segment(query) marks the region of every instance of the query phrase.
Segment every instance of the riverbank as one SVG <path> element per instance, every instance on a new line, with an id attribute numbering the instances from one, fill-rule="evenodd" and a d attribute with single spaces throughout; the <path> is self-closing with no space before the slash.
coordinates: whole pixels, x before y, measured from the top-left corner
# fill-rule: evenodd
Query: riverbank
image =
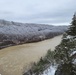
<path id="1" fill-rule="evenodd" d="M 45 55 L 49 49 L 54 50 L 55 48 L 61 41 L 62 36 L 60 35 L 61 36 L 57 36 L 51 39 L 46 40 L 39 42 L 32 43 L 26 44 L 15 46 L 9 47 L 1 50 L 0 53 L 0 73 L 3 75 L 22 75 L 22 72 L 27 69 L 29 68 L 29 64 L 32 62 L 37 62 L 41 57 L 45 56 Z"/>
<path id="2" fill-rule="evenodd" d="M 4 41 L 0 41 L 0 50 L 3 50 L 1 49 L 13 46 L 21 45 L 25 44 L 38 42 L 43 41 L 49 39 L 51 39 L 62 34 L 63 33 L 48 33 L 49 36 L 45 37 L 41 36 L 32 37 L 31 39 L 23 40 L 25 39 L 20 40 L 16 41 L 18 40 L 9 40 L 11 41 L 7 40 L 4 39 Z"/>

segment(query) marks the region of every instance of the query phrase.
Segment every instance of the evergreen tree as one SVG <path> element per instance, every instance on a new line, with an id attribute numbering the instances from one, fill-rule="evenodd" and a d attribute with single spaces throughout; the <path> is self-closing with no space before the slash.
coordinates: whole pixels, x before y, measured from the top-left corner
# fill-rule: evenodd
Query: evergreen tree
<path id="1" fill-rule="evenodd" d="M 68 32 L 69 35 L 74 35 L 72 36 L 76 35 L 76 13 L 75 13 L 72 19 L 71 25 L 72 24 L 67 32 Z"/>
<path id="2" fill-rule="evenodd" d="M 59 62 L 67 63 L 71 61 L 72 59 L 70 57 L 71 53 L 75 50 L 76 46 L 76 42 L 75 38 L 72 38 L 70 39 L 66 37 L 69 36 L 64 34 L 62 39 L 62 43 L 61 41 L 60 45 L 57 46 L 55 52 L 55 60 L 56 58 L 58 62 L 59 59 Z"/>
<path id="3" fill-rule="evenodd" d="M 61 43 L 56 47 L 55 54 L 54 56 L 56 60 L 56 62 L 60 64 L 58 67 L 57 71 L 56 71 L 55 75 L 76 75 L 76 63 L 73 63 L 74 60 L 75 62 L 76 57 L 76 53 L 74 54 L 72 53 L 76 51 L 76 13 L 75 13 L 72 19 L 71 25 L 72 24 L 69 29 L 63 36 Z"/>

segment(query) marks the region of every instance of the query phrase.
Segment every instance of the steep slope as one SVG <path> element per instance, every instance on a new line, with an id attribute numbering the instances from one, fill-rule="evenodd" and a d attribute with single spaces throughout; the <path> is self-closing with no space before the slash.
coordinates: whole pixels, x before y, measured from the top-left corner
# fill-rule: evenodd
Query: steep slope
<path id="1" fill-rule="evenodd" d="M 34 64 L 33 68 L 31 68 L 28 72 L 23 74 L 23 75 L 27 75 L 29 72 L 29 75 L 34 75 L 32 74 L 37 75 L 76 75 L 76 14 L 74 14 L 71 25 L 69 28 L 63 35 L 61 43 L 57 46 L 56 47 L 54 51 L 51 51 L 49 50 L 46 55 L 45 58 L 41 58 L 39 62 L 35 64 Z M 53 74 L 52 72 L 53 70 Z M 52 71 L 49 71 L 50 70 Z"/>

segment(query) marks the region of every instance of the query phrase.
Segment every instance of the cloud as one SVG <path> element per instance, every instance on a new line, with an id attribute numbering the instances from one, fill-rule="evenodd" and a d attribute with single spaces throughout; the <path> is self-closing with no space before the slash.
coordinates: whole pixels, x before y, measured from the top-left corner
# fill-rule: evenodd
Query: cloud
<path id="1" fill-rule="evenodd" d="M 46 24 L 44 23 L 49 24 L 60 24 L 58 23 L 63 24 L 69 24 L 71 20 L 73 14 L 76 10 L 76 0 L 1 0 L 0 3 L 0 18 L 3 19 L 9 20 L 12 21 L 10 20 L 21 22 L 36 23 L 41 23 Z"/>

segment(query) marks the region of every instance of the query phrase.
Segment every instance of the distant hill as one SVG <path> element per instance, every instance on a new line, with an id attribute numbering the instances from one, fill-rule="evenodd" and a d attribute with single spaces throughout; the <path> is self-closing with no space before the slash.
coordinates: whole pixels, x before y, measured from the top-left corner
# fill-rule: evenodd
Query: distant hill
<path id="1" fill-rule="evenodd" d="M 12 45 L 18 44 L 31 42 L 35 42 L 43 40 L 48 39 L 61 34 L 65 32 L 63 31 L 66 31 L 68 27 L 69 26 L 56 26 L 43 24 L 39 24 L 27 23 L 20 23 L 11 21 L 1 20 L 0 21 L 0 48 L 6 47 Z"/>

